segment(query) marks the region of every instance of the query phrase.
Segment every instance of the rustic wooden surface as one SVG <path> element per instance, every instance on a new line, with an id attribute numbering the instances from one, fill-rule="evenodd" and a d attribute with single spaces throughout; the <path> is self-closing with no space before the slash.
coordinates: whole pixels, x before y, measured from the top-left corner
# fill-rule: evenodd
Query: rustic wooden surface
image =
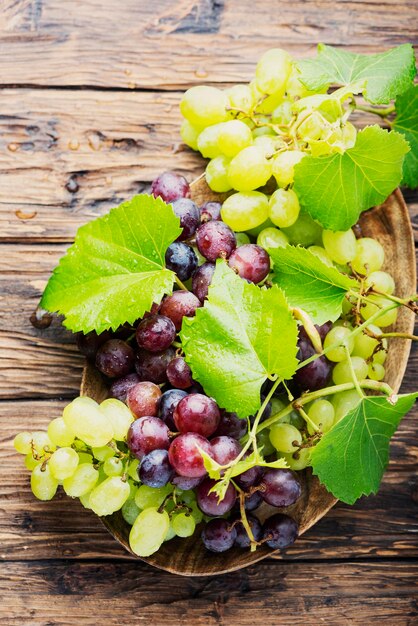
<path id="1" fill-rule="evenodd" d="M 198 82 L 223 83 L 249 80 L 257 56 L 269 46 L 282 45 L 301 57 L 312 54 L 318 40 L 360 51 L 376 51 L 408 41 L 417 43 L 418 4 L 407 0 L 376 1 L 301 0 L 252 2 L 245 0 L 125 0 L 117 5 L 109 0 L 4 0 L 0 5 L 0 333 L 0 618 L 5 626 L 43 626 L 150 623 L 291 626 L 384 624 L 390 626 L 418 625 L 417 462 L 418 458 L 417 409 L 405 418 L 391 446 L 391 462 L 379 494 L 350 507 L 340 504 L 279 559 L 270 559 L 241 572 L 214 578 L 186 579 L 163 573 L 132 559 L 78 503 L 63 497 L 45 505 L 30 497 L 27 475 L 10 445 L 16 430 L 42 428 L 77 391 L 83 365 L 69 334 L 56 323 L 42 333 L 28 323 L 49 273 L 82 223 L 146 187 L 158 172 L 169 167 L 192 176 L 201 171 L 201 159 L 179 146 L 177 105 L 182 90 Z M 413 352 L 402 390 L 416 388 L 418 350 Z M 412 221 L 418 230 L 418 194 L 406 193 Z"/>

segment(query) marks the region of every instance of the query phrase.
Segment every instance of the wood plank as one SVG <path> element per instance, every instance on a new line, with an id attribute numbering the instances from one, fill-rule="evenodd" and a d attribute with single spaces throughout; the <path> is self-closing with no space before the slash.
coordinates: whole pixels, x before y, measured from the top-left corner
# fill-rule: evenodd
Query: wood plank
<path id="1" fill-rule="evenodd" d="M 181 625 L 211 625 L 251 626 L 258 623 L 267 626 L 315 626 L 319 624 L 361 626 L 372 624 L 411 626 L 417 623 L 418 613 L 416 604 L 418 563 L 384 561 L 379 563 L 329 563 L 325 568 L 323 564 L 266 562 L 239 572 L 214 578 L 205 577 L 186 579 L 153 570 L 144 564 L 130 563 L 73 563 L 59 562 L 53 567 L 45 567 L 45 563 L 5 563 L 0 566 L 1 611 L 7 617 L 7 626 L 47 626 L 73 626 L 77 624 L 96 626 L 98 613 L 102 622 L 110 625 L 146 623 L 161 626 L 170 623 Z"/>
<path id="2" fill-rule="evenodd" d="M 322 0 L 307 2 L 300 0 L 282 0 L 279 8 L 273 0 L 257 4 L 256 12 L 252 0 L 235 0 L 212 2 L 208 0 L 159 0 L 158 4 L 142 0 L 125 0 L 115 13 L 112 0 L 91 0 L 69 3 L 64 12 L 60 0 L 8 0 L 0 16 L 0 75 L 2 84 L 70 85 L 126 88 L 171 89 L 201 82 L 235 82 L 251 79 L 257 58 L 268 48 L 282 46 L 298 56 L 313 54 L 317 43 L 321 41 L 359 51 L 380 51 L 406 41 L 417 42 L 416 24 L 418 19 L 418 7 L 416 3 L 404 0 L 382 2 L 371 0 L 367 2 Z"/>

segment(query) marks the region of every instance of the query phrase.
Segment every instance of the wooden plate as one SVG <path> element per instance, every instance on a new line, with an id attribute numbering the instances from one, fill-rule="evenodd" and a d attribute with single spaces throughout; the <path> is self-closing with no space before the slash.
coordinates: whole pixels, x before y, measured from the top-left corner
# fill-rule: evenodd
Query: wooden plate
<path id="1" fill-rule="evenodd" d="M 401 192 L 397 189 L 383 205 L 374 208 L 362 214 L 358 228 L 359 236 L 375 237 L 385 248 L 385 267 L 393 276 L 397 285 L 396 294 L 401 297 L 405 297 L 415 292 L 416 279 L 414 242 L 408 212 Z M 263 546 L 253 553 L 237 548 L 218 555 L 208 552 L 201 543 L 198 529 L 193 536 L 187 539 L 176 538 L 164 544 L 156 554 L 142 560 L 158 568 L 181 575 L 214 575 L 240 569 L 263 559 L 272 554 L 271 550 Z M 305 532 L 326 514 L 336 501 L 309 471 L 300 473 L 303 487 L 302 495 L 296 504 L 286 511 L 298 521 L 300 534 Z M 391 339 L 386 364 L 386 380 L 397 392 L 405 371 L 410 350 L 410 342 L 402 339 Z M 84 369 L 81 387 L 81 395 L 86 395 L 100 402 L 107 396 L 107 390 L 99 372 L 89 363 Z M 129 551 L 129 526 L 119 512 L 101 519 L 112 535 Z M 219 199 L 220 195 L 210 191 L 203 179 L 193 184 L 192 197 L 199 204 L 211 199 Z M 412 333 L 414 325 L 414 314 L 404 307 L 399 312 L 395 328 L 397 332 Z M 257 511 L 262 520 L 272 514 L 273 508 L 263 504 Z"/>

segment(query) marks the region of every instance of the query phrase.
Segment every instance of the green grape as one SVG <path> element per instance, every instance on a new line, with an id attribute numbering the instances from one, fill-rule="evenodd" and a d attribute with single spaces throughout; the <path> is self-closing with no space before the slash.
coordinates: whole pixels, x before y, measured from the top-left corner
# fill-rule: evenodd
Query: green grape
<path id="1" fill-rule="evenodd" d="M 278 48 L 268 50 L 264 53 L 258 62 L 256 68 L 256 82 L 258 89 L 264 93 L 271 94 L 280 92 L 284 95 L 287 81 L 290 75 L 292 68 L 292 58 L 286 51 Z"/>
<path id="2" fill-rule="evenodd" d="M 32 444 L 31 446 L 32 438 L 32 432 L 24 431 L 17 434 L 14 439 L 13 443 L 14 447 L 18 453 L 25 455 L 31 453 L 32 449 Z"/>
<path id="3" fill-rule="evenodd" d="M 243 231 L 247 231 L 264 223 L 268 216 L 269 205 L 266 195 L 260 192 L 254 191 L 249 192 L 236 193 L 228 197 L 223 204 L 221 211 L 221 215 L 224 222 L 237 232 Z"/>
<path id="4" fill-rule="evenodd" d="M 41 462 L 33 457 L 32 452 L 29 452 L 25 457 L 25 467 L 30 471 L 32 471 L 37 465 L 41 464 Z"/>
<path id="5" fill-rule="evenodd" d="M 379 344 L 379 340 L 372 337 L 367 334 L 367 330 L 378 336 L 381 334 L 381 329 L 377 326 L 373 324 L 369 324 L 366 329 L 356 336 L 354 340 L 353 356 L 357 356 L 361 357 L 366 360 L 370 358 Z M 387 341 L 384 337 L 381 341 L 382 342 L 382 346 L 385 350 L 387 347 Z"/>
<path id="6" fill-rule="evenodd" d="M 300 211 L 299 199 L 293 189 L 277 189 L 270 198 L 269 203 L 269 212 L 271 221 L 277 226 L 281 228 L 284 228 L 292 226 L 298 218 Z"/>
<path id="7" fill-rule="evenodd" d="M 335 415 L 334 422 L 335 424 L 360 403 L 361 398 L 355 389 L 343 392 L 334 395 L 331 400 L 335 410 Z"/>
<path id="8" fill-rule="evenodd" d="M 290 227 L 283 229 L 289 240 L 292 245 L 301 245 L 307 247 L 316 244 L 321 244 L 322 230 L 321 226 L 318 224 L 306 213 L 301 212 L 295 223 Z"/>
<path id="9" fill-rule="evenodd" d="M 80 502 L 84 508 L 91 510 L 91 507 L 89 501 L 91 491 L 79 497 Z"/>
<path id="10" fill-rule="evenodd" d="M 295 471 L 300 471 L 304 469 L 310 465 L 311 459 L 311 450 L 308 448 L 302 448 L 293 453 L 282 453 L 282 458 L 284 458 L 288 465 L 291 470 Z"/>
<path id="11" fill-rule="evenodd" d="M 293 99 L 301 99 L 315 93 L 326 93 L 328 86 L 324 87 L 322 90 L 314 92 L 310 91 L 303 85 L 299 79 L 300 73 L 296 66 L 293 66 L 286 85 L 286 92 L 289 97 Z"/>
<path id="12" fill-rule="evenodd" d="M 384 379 L 385 375 L 385 369 L 383 365 L 379 363 L 375 363 L 373 362 L 369 364 L 368 369 L 368 377 L 372 380 L 380 381 Z"/>
<path id="13" fill-rule="evenodd" d="M 172 528 L 176 535 L 183 538 L 192 536 L 194 532 L 196 527 L 196 523 L 193 517 L 190 513 L 181 512 L 173 517 L 171 521 Z"/>
<path id="14" fill-rule="evenodd" d="M 255 108 L 255 112 L 257 115 L 257 121 L 262 123 L 266 121 L 270 124 L 270 117 L 267 117 L 267 120 L 263 119 L 262 115 L 269 116 L 278 106 L 283 100 L 284 95 L 282 89 L 270 95 L 263 94 L 261 99 L 258 102 Z"/>
<path id="15" fill-rule="evenodd" d="M 393 277 L 389 273 L 382 271 L 372 271 L 366 278 L 364 282 L 365 287 L 368 289 L 372 288 L 389 295 L 393 294 L 395 289 L 395 283 Z"/>
<path id="16" fill-rule="evenodd" d="M 261 231 L 257 238 L 257 244 L 268 250 L 273 248 L 284 247 L 289 244 L 287 236 L 283 232 L 278 229 L 273 227 L 269 227 Z"/>
<path id="17" fill-rule="evenodd" d="M 68 428 L 62 417 L 54 418 L 49 424 L 47 430 L 49 438 L 53 444 L 64 447 L 69 446 L 74 442 L 75 436 L 73 432 Z"/>
<path id="18" fill-rule="evenodd" d="M 107 476 L 120 476 L 123 472 L 124 467 L 123 463 L 121 459 L 114 456 L 105 461 L 103 464 L 103 470 Z"/>
<path id="19" fill-rule="evenodd" d="M 139 480 L 138 476 L 138 472 L 139 460 L 137 459 L 133 459 L 129 464 L 127 471 L 128 475 L 135 481 Z"/>
<path id="20" fill-rule="evenodd" d="M 173 528 L 171 522 L 170 525 L 164 540 L 164 542 L 170 541 L 172 539 L 176 536 L 176 534 Z"/>
<path id="21" fill-rule="evenodd" d="M 63 480 L 63 487 L 66 494 L 71 497 L 80 497 L 90 492 L 95 486 L 99 477 L 99 472 L 95 469 L 91 463 L 83 463 L 77 467 L 73 475 Z"/>
<path id="22" fill-rule="evenodd" d="M 222 152 L 218 144 L 221 129 L 224 123 L 216 124 L 212 126 L 209 126 L 202 130 L 198 138 L 197 142 L 198 148 L 202 155 L 206 158 L 212 159 L 218 157 Z"/>
<path id="23" fill-rule="evenodd" d="M 349 361 L 347 359 L 337 363 L 334 368 L 332 374 L 332 379 L 336 385 L 354 381 L 351 373 Z M 358 356 L 352 356 L 351 361 L 356 378 L 360 381 L 366 379 L 368 372 L 368 364 L 364 359 Z"/>
<path id="24" fill-rule="evenodd" d="M 130 547 L 135 554 L 141 557 L 149 556 L 157 551 L 164 541 L 169 530 L 170 524 L 170 520 L 166 511 L 159 512 L 156 508 L 147 508 L 140 513 L 132 526 L 129 537 Z"/>
<path id="25" fill-rule="evenodd" d="M 44 431 L 33 431 L 32 434 L 32 444 L 36 455 L 40 456 L 44 456 L 46 452 L 50 452 L 55 451 L 56 447 L 49 438 L 48 434 Z"/>
<path id="26" fill-rule="evenodd" d="M 230 88 L 226 89 L 224 93 L 226 94 L 229 100 L 230 107 L 237 109 L 246 113 L 250 113 L 255 103 L 253 94 L 249 85 L 241 84 L 237 84 Z"/>
<path id="27" fill-rule="evenodd" d="M 272 137 L 271 136 L 276 136 L 278 135 L 273 135 L 274 131 L 268 126 L 263 123 L 269 123 L 269 118 L 266 116 L 257 115 L 257 120 L 259 125 L 252 129 L 252 134 L 255 144 L 255 140 L 259 137 L 266 136 Z"/>
<path id="28" fill-rule="evenodd" d="M 271 415 L 275 415 L 277 414 L 287 407 L 288 403 L 285 399 L 280 398 L 276 396 L 273 396 L 270 401 L 272 409 L 271 410 Z"/>
<path id="29" fill-rule="evenodd" d="M 31 476 L 31 489 L 36 498 L 43 501 L 50 500 L 54 497 L 59 483 L 57 479 L 52 474 L 48 464 L 46 465 L 38 464 L 33 470 Z"/>
<path id="30" fill-rule="evenodd" d="M 254 146 L 249 146 L 242 150 L 231 160 L 228 171 L 228 179 L 231 187 L 239 191 L 251 191 L 262 186 L 267 182 L 271 175 L 271 165 L 260 149 Z"/>
<path id="31" fill-rule="evenodd" d="M 278 136 L 267 133 L 265 134 L 255 136 L 254 145 L 257 149 L 261 150 L 266 158 L 270 158 L 280 146 L 280 140 L 278 141 Z"/>
<path id="32" fill-rule="evenodd" d="M 241 121 L 237 120 L 232 120 L 222 124 L 218 134 L 218 147 L 223 154 L 229 157 L 233 157 L 239 153 L 239 152 L 253 143 L 253 139 L 251 131 L 248 126 Z"/>
<path id="33" fill-rule="evenodd" d="M 237 246 L 238 247 L 242 245 L 250 243 L 250 239 L 248 235 L 246 233 L 242 232 L 237 232 L 235 234 Z"/>
<path id="34" fill-rule="evenodd" d="M 308 142 L 316 141 L 322 139 L 327 129 L 327 125 L 325 120 L 321 114 L 317 111 L 313 111 L 308 117 L 305 117 L 306 113 L 302 111 L 296 123 L 297 125 L 297 136 L 303 141 Z"/>
<path id="35" fill-rule="evenodd" d="M 113 436 L 113 428 L 111 423 L 107 417 L 100 409 L 99 405 L 93 400 L 85 396 L 83 397 L 78 397 L 65 407 L 63 414 L 63 418 L 66 425 L 76 436 L 90 446 L 95 447 L 103 446 L 111 440 Z"/>
<path id="36" fill-rule="evenodd" d="M 257 238 L 260 233 L 265 229 L 267 228 L 274 227 L 274 226 L 270 219 L 268 217 L 264 222 L 260 224 L 256 227 L 249 229 L 247 229 L 247 233 L 249 236 Z M 254 193 L 258 193 L 260 192 L 256 192 Z M 268 199 L 267 197 L 267 201 L 268 203 Z"/>
<path id="37" fill-rule="evenodd" d="M 97 447 L 93 447 L 92 450 L 95 459 L 104 462 L 105 460 L 114 456 L 114 450 L 111 446 L 105 445 L 106 446 Z"/>
<path id="38" fill-rule="evenodd" d="M 79 463 L 79 457 L 76 451 L 70 447 L 63 447 L 56 450 L 49 459 L 49 468 L 52 476 L 58 480 L 63 480 L 73 475 Z"/>
<path id="39" fill-rule="evenodd" d="M 227 109 L 229 102 L 227 95 L 217 88 L 208 86 L 194 86 L 187 90 L 183 96 L 180 105 L 180 110 L 183 116 L 192 124 L 199 127 L 204 127 L 219 123 L 227 120 L 229 116 Z"/>
<path id="40" fill-rule="evenodd" d="M 326 265 L 331 267 L 333 266 L 333 262 L 324 248 L 320 246 L 313 245 L 308 248 L 308 250 L 318 258 Z M 351 305 L 350 308 L 351 310 Z"/>
<path id="41" fill-rule="evenodd" d="M 224 192 L 228 191 L 232 188 L 228 178 L 228 173 L 230 161 L 226 156 L 221 155 L 211 160 L 208 164 L 205 171 L 207 184 L 213 191 L 220 192 Z"/>
<path id="42" fill-rule="evenodd" d="M 356 245 L 356 254 L 352 262 L 353 269 L 358 273 L 364 275 L 379 270 L 382 266 L 384 262 L 384 250 L 381 244 L 377 240 L 365 237 L 357 240 Z"/>
<path id="43" fill-rule="evenodd" d="M 351 330 L 343 326 L 334 326 L 328 333 L 325 338 L 323 345 L 324 349 L 326 349 L 335 344 L 341 344 L 325 353 L 328 359 L 334 362 L 339 362 L 345 360 L 348 356 L 344 347 L 345 344 L 348 348 L 351 355 L 354 347 L 354 340 L 351 335 Z"/>
<path id="44" fill-rule="evenodd" d="M 198 149 L 197 139 L 201 131 L 201 129 L 192 125 L 188 120 L 184 119 L 181 125 L 180 130 L 180 135 L 183 142 L 192 149 L 197 151 Z"/>
<path id="45" fill-rule="evenodd" d="M 334 231 L 324 230 L 322 234 L 323 244 L 326 251 L 332 260 L 337 263 L 343 265 L 353 260 L 356 254 L 356 240 L 353 232 L 351 229 L 347 231 L 332 232 Z"/>
<path id="46" fill-rule="evenodd" d="M 106 416 L 110 422 L 113 428 L 113 438 L 118 441 L 123 441 L 126 439 L 129 428 L 134 419 L 133 415 L 127 406 L 119 400 L 112 398 L 110 398 L 103 401 L 100 405 L 100 409 Z"/>
<path id="47" fill-rule="evenodd" d="M 366 304 L 361 309 L 361 314 L 364 320 L 368 320 L 371 316 L 376 314 L 380 310 L 385 308 L 392 304 L 390 300 L 382 296 L 376 295 L 368 296 Z M 377 326 L 383 328 L 392 325 L 397 320 L 397 309 L 395 308 L 380 314 L 373 322 Z"/>
<path id="48" fill-rule="evenodd" d="M 323 399 L 318 399 L 309 406 L 307 413 L 311 421 L 317 426 L 315 430 L 308 421 L 307 426 L 309 434 L 312 434 L 318 430 L 324 434 L 332 428 L 335 416 L 335 410 L 333 405 L 330 401 Z"/>
<path id="49" fill-rule="evenodd" d="M 191 501 L 193 502 L 188 503 L 188 506 L 191 510 L 191 514 L 196 524 L 199 524 L 203 519 L 203 514 L 202 512 L 195 501 Z"/>
<path id="50" fill-rule="evenodd" d="M 378 350 L 373 356 L 372 363 L 377 364 L 383 365 L 385 363 L 387 356 L 387 349 L 381 349 L 383 350 Z M 386 338 L 382 341 L 386 342 Z"/>
<path id="51" fill-rule="evenodd" d="M 275 108 L 272 113 L 271 118 L 271 122 L 275 124 L 282 125 L 289 125 L 291 122 L 293 117 L 292 104 L 289 100 L 285 100 Z"/>
<path id="52" fill-rule="evenodd" d="M 272 173 L 276 180 L 279 187 L 286 187 L 294 182 L 294 168 L 307 154 L 298 150 L 287 150 L 279 153 L 274 159 L 272 166 Z"/>
<path id="53" fill-rule="evenodd" d="M 298 449 L 298 445 L 294 445 L 294 443 L 298 444 L 302 444 L 302 435 L 296 427 L 290 424 L 278 422 L 271 427 L 269 435 L 271 443 L 278 451 L 286 453 L 293 453 Z"/>
<path id="54" fill-rule="evenodd" d="M 276 451 L 270 440 L 269 435 L 268 429 L 263 429 L 257 436 L 257 446 L 260 450 L 262 447 L 262 453 L 264 457 L 268 456 Z"/>
<path id="55" fill-rule="evenodd" d="M 149 507 L 160 507 L 163 502 L 168 495 L 173 491 L 173 486 L 169 484 L 163 487 L 157 488 L 150 487 L 146 485 L 141 485 L 138 489 L 135 497 L 135 501 L 137 505 L 140 509 L 146 509 Z"/>
<path id="56" fill-rule="evenodd" d="M 189 490 L 183 491 L 177 487 L 176 488 L 176 493 L 179 497 L 181 501 L 182 502 L 188 504 L 188 505 L 196 501 L 196 495 L 194 491 L 193 490 Z"/>
<path id="57" fill-rule="evenodd" d="M 352 298 L 346 294 L 342 303 L 342 311 L 344 315 L 351 314 L 353 309 L 356 305 L 356 299 Z"/>
<path id="58" fill-rule="evenodd" d="M 122 508 L 123 505 L 129 497 L 130 493 L 130 485 L 119 476 L 112 476 L 107 478 L 93 489 L 90 494 L 89 500 L 89 504 L 91 508 L 97 515 L 102 516 L 109 515 Z"/>
<path id="59" fill-rule="evenodd" d="M 123 518 L 128 524 L 132 526 L 137 518 L 141 511 L 136 504 L 134 499 L 129 498 L 123 505 L 121 510 Z"/>

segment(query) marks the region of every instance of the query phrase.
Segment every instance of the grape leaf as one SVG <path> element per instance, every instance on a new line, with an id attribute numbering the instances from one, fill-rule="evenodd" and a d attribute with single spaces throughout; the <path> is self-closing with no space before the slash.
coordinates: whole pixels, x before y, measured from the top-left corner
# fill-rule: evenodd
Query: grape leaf
<path id="1" fill-rule="evenodd" d="M 44 309 L 65 315 L 64 325 L 73 331 L 87 332 L 94 330 L 99 333 L 108 328 L 114 329 L 126 322 L 132 323 L 150 309 L 154 302 L 159 302 L 165 293 L 171 293 L 175 273 L 165 268 L 165 251 L 181 232 L 179 221 L 171 207 L 158 198 L 147 195 L 139 195 L 110 211 L 110 213 L 83 226 L 78 230 L 75 241 L 62 259 L 49 280 L 42 298 L 41 305 Z"/>
<path id="2" fill-rule="evenodd" d="M 351 227 L 358 219 L 361 212 L 385 200 L 401 181 L 404 155 L 408 152 L 409 147 L 403 136 L 395 132 L 389 132 L 375 125 L 367 127 L 358 133 L 355 146 L 341 154 L 336 153 L 328 156 L 315 157 L 308 155 L 295 166 L 295 176 L 294 189 L 298 196 L 302 207 L 325 228 L 336 231 L 344 231 Z"/>
<path id="3" fill-rule="evenodd" d="M 365 99 L 374 104 L 386 103 L 408 89 L 416 73 L 414 52 L 411 44 L 404 44 L 382 53 L 371 55 L 365 55 L 353 53 L 327 45 L 319 44 L 317 58 L 299 61 L 298 66 L 301 72 L 299 79 L 309 90 L 320 91 L 331 84 L 350 85 L 354 93 L 363 93 Z"/>
<path id="4" fill-rule="evenodd" d="M 396 117 L 393 124 L 393 128 L 404 135 L 410 146 L 411 150 L 405 156 L 403 167 L 403 183 L 412 188 L 418 187 L 418 85 L 414 85 L 406 92 L 398 96 L 396 100 Z"/>
<path id="5" fill-rule="evenodd" d="M 207 394 L 214 397 L 222 408 L 235 412 L 242 418 L 255 413 L 260 407 L 260 389 L 266 378 L 275 374 L 280 378 L 287 379 L 293 375 L 297 366 L 296 354 L 297 328 L 283 293 L 276 286 L 271 289 L 262 288 L 244 281 L 223 261 L 218 261 L 205 306 L 197 309 L 195 318 L 184 318 L 181 333 L 185 357 L 192 370 L 194 379 L 202 384 Z"/>
<path id="6" fill-rule="evenodd" d="M 349 504 L 353 504 L 361 495 L 368 495 L 377 491 L 389 458 L 389 442 L 403 416 L 411 409 L 418 394 L 413 393 L 398 396 L 395 405 L 387 397 L 366 397 L 328 432 L 313 449 L 311 456 L 313 472 L 330 492 L 336 497 Z"/>
<path id="7" fill-rule="evenodd" d="M 339 272 L 336 268 L 327 266 L 317 257 L 305 248 L 287 245 L 286 247 L 272 249 L 268 251 L 274 263 L 274 273 L 272 281 L 283 290 L 291 306 L 300 308 L 310 315 L 314 323 L 322 324 L 329 320 L 334 321 L 340 316 L 342 309 L 342 303 L 346 292 L 350 289 L 358 289 L 358 282 Z"/>

